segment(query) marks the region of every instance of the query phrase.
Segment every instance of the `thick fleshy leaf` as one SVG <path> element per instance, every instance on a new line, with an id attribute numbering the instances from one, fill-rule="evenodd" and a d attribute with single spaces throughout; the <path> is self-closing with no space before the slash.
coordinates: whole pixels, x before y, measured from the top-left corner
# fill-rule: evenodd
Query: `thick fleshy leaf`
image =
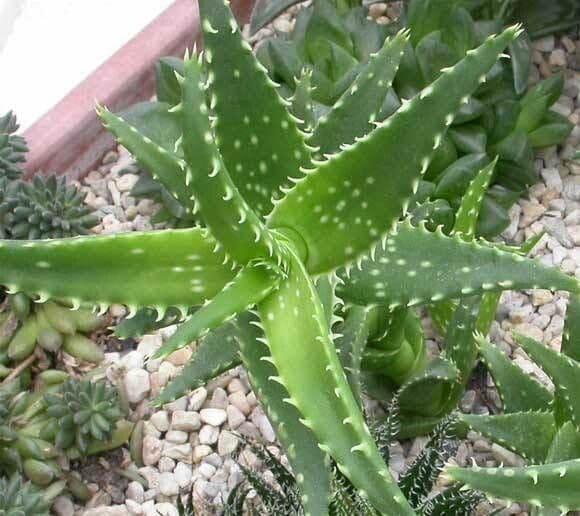
<path id="1" fill-rule="evenodd" d="M 153 136 L 140 131 L 143 127 L 158 128 L 166 125 L 170 127 L 179 126 L 178 117 L 168 111 L 171 106 L 161 103 L 150 103 L 146 112 L 132 113 L 127 114 L 129 120 L 136 118 L 140 123 L 136 126 L 102 107 L 97 107 L 97 112 L 105 127 L 113 133 L 118 141 L 130 151 L 137 161 L 176 198 L 188 214 L 194 212 L 195 204 L 191 197 L 190 189 L 187 185 L 185 163 L 173 150 L 165 147 L 174 136 L 167 134 Z"/>
<path id="2" fill-rule="evenodd" d="M 216 377 L 241 363 L 238 340 L 240 336 L 239 321 L 235 320 L 224 325 L 220 328 L 212 332 L 199 342 L 190 360 L 175 378 L 171 380 L 153 402 L 156 407 L 173 401 L 187 394 Z"/>
<path id="3" fill-rule="evenodd" d="M 273 362 L 278 372 L 277 380 L 288 390 L 289 396 L 288 402 L 296 406 L 302 415 L 303 424 L 312 430 L 318 439 L 320 448 L 334 458 L 339 468 L 359 490 L 363 490 L 375 507 L 387 514 L 410 515 L 414 514 L 392 478 L 372 437 L 346 379 L 331 339 L 321 303 L 303 265 L 292 250 L 288 249 L 290 268 L 288 279 L 280 285 L 279 290 L 268 297 L 258 307 Z"/>
<path id="4" fill-rule="evenodd" d="M 411 414 L 430 417 L 439 416 L 447 403 L 450 386 L 460 381 L 460 375 L 456 366 L 449 360 L 439 357 L 437 357 L 429 363 L 424 371 L 409 379 L 401 388 L 399 392 L 399 402 L 400 406 L 407 414 Z"/>
<path id="5" fill-rule="evenodd" d="M 469 52 L 466 58 L 444 72 L 439 79 L 402 107 L 376 129 L 353 145 L 319 165 L 298 182 L 275 207 L 269 218 L 270 227 L 291 227 L 304 239 L 308 250 L 306 265 L 309 272 L 314 274 L 328 271 L 352 261 L 372 248 L 391 228 L 405 210 L 422 174 L 427 170 L 433 152 L 439 145 L 447 128 L 452 122 L 464 98 L 477 88 L 480 79 L 495 62 L 498 55 L 518 32 L 514 27 L 497 37 L 492 37 L 478 49 Z"/>
<path id="6" fill-rule="evenodd" d="M 580 459 L 544 465 L 515 468 L 482 468 L 476 467 L 469 469 L 452 466 L 446 467 L 446 473 L 452 480 L 463 483 L 468 488 L 479 490 L 493 497 L 525 503 L 538 507 L 557 507 L 564 514 L 571 510 L 580 509 L 580 491 L 577 487 L 580 481 Z"/>
<path id="7" fill-rule="evenodd" d="M 204 54 L 207 67 L 208 87 L 211 108 L 216 118 L 214 130 L 219 142 L 220 151 L 234 182 L 254 210 L 260 214 L 267 214 L 272 208 L 272 200 L 281 196 L 279 188 L 291 186 L 287 178 L 299 176 L 299 168 L 309 163 L 310 151 L 305 143 L 305 136 L 298 130 L 295 120 L 288 115 L 286 104 L 280 97 L 264 68 L 259 64 L 250 47 L 243 39 L 229 8 L 223 0 L 199 0 L 204 38 Z"/>
<path id="8" fill-rule="evenodd" d="M 549 448 L 556 433 L 557 427 L 552 412 L 518 412 L 516 413 L 489 416 L 471 415 L 462 415 L 460 420 L 467 424 L 475 431 L 494 442 L 520 455 L 533 463 L 542 463 L 546 458 Z"/>
<path id="9" fill-rule="evenodd" d="M 503 404 L 503 409 L 505 413 L 536 411 L 547 411 L 551 409 L 554 400 L 552 394 L 542 385 L 533 379 L 519 367 L 512 362 L 502 351 L 482 336 L 478 334 L 477 342 L 482 360 L 491 374 Z"/>
<path id="10" fill-rule="evenodd" d="M 516 334 L 515 337 L 517 342 L 544 371 L 549 376 L 556 387 L 558 398 L 562 401 L 569 416 L 578 429 L 580 426 L 580 398 L 577 394 L 580 390 L 580 364 L 572 359 L 530 338 Z"/>
<path id="11" fill-rule="evenodd" d="M 336 345 L 340 360 L 345 371 L 349 383 L 353 393 L 360 404 L 362 403 L 361 370 L 361 365 L 363 353 L 369 334 L 370 329 L 369 325 L 370 311 L 368 308 L 354 306 L 349 309 L 345 317 L 344 322 L 339 331 L 341 336 L 336 339 Z"/>
<path id="12" fill-rule="evenodd" d="M 379 112 L 383 103 L 386 92 L 391 86 L 407 41 L 407 33 L 399 33 L 393 38 L 386 41 L 382 49 L 371 57 L 354 82 L 334 105 L 328 113 L 320 119 L 310 139 L 310 143 L 318 149 L 317 153 L 321 156 L 339 151 L 341 145 L 353 143 L 356 138 L 364 136 L 374 128 L 373 122 L 379 121 Z"/>
<path id="13" fill-rule="evenodd" d="M 153 358 L 162 359 L 179 349 L 186 346 L 241 313 L 251 308 L 274 290 L 283 276 L 282 271 L 272 262 L 262 261 L 249 264 L 241 270 L 231 282 L 224 286 L 223 290 L 191 315 L 188 319 L 179 326 L 177 330 L 163 346 L 154 354 Z"/>
<path id="14" fill-rule="evenodd" d="M 568 304 L 566 314 L 566 318 L 563 335 L 561 349 L 562 352 L 574 360 L 580 361 L 580 297 L 577 295 L 571 295 Z"/>
<path id="15" fill-rule="evenodd" d="M 331 479 L 330 466 L 327 454 L 319 448 L 317 439 L 310 429 L 303 425 L 301 421 L 302 416 L 296 407 L 289 402 L 290 396 L 285 388 L 277 381 L 278 373 L 271 360 L 269 349 L 265 342 L 263 333 L 255 324 L 259 322 L 256 317 L 250 314 L 245 314 L 239 318 L 242 323 L 246 321 L 250 323 L 243 326 L 244 330 L 239 339 L 241 355 L 253 388 L 275 429 L 278 438 L 284 446 L 302 495 L 301 499 L 307 514 L 327 516 L 330 498 L 330 483 Z"/>
<path id="16" fill-rule="evenodd" d="M 498 158 L 481 170 L 470 184 L 461 201 L 457 214 L 453 231 L 462 234 L 467 241 L 475 238 L 478 216 L 480 212 L 483 199 L 490 183 Z"/>
<path id="17" fill-rule="evenodd" d="M 75 304 L 86 302 L 100 305 L 105 308 L 114 303 L 126 304 L 133 310 L 142 307 L 155 307 L 161 315 L 171 306 L 176 306 L 185 313 L 190 306 L 201 304 L 218 293 L 236 274 L 224 253 L 216 249 L 217 243 L 204 229 L 194 229 L 155 231 L 144 233 L 130 233 L 102 236 L 79 237 L 67 239 L 39 241 L 0 241 L 0 282 L 14 292 L 20 291 L 43 298 L 67 299 Z"/>
<path id="18" fill-rule="evenodd" d="M 246 201 L 233 181 L 221 157 L 209 120 L 209 112 L 202 89 L 200 66 L 195 56 L 185 61 L 185 75 L 182 87 L 182 104 L 180 110 L 182 115 L 183 133 L 182 143 L 185 157 L 188 164 L 188 175 L 186 182 L 190 185 L 205 224 L 213 235 L 233 259 L 244 264 L 253 259 L 278 256 L 276 241 Z"/>
<path id="19" fill-rule="evenodd" d="M 578 281 L 553 268 L 544 267 L 539 262 L 511 253 L 506 252 L 482 242 L 466 242 L 460 236 L 448 237 L 439 232 L 431 233 L 422 227 L 414 227 L 410 222 L 406 221 L 399 224 L 394 232 L 389 235 L 384 247 L 378 246 L 373 258 L 367 256 L 361 260 L 360 267 L 354 267 L 347 272 L 338 273 L 345 283 L 337 285 L 337 293 L 345 302 L 362 305 L 380 304 L 393 306 L 426 304 L 446 299 L 456 299 L 492 291 L 499 291 L 508 289 L 541 288 L 578 292 Z"/>

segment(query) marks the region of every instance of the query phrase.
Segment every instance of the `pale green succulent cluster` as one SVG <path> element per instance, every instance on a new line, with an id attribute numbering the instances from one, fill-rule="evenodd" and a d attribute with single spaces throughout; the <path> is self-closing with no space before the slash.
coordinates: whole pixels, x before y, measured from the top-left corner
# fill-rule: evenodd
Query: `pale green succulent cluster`
<path id="1" fill-rule="evenodd" d="M 448 327 L 448 371 L 454 372 L 461 386 L 472 359 L 461 351 L 464 338 L 471 344 L 477 300 L 468 299 L 503 290 L 539 287 L 579 292 L 578 281 L 501 246 L 473 240 L 472 207 L 479 207 L 491 172 L 482 170 L 460 210 L 457 229 L 452 237 L 403 221 L 411 198 L 462 105 L 480 85 L 507 45 L 520 34 L 515 27 L 489 38 L 385 120 L 376 124 L 376 108 L 367 92 L 390 87 L 409 36 L 403 32 L 386 41 L 325 119 L 324 132 L 304 132 L 240 33 L 227 4 L 219 0 L 199 0 L 205 46 L 203 54 L 186 57 L 183 72 L 176 79 L 180 91 L 177 103 L 144 107 L 139 118 L 129 121 L 98 107 L 103 122 L 199 224 L 191 228 L 45 241 L 0 241 L 0 281 L 12 291 L 67 300 L 74 306 L 87 301 L 105 308 L 114 303 L 126 304 L 134 314 L 141 307 L 155 308 L 161 318 L 170 307 L 191 314 L 156 356 L 161 357 L 204 336 L 205 363 L 199 350 L 184 371 L 210 374 L 231 364 L 225 357 L 240 354 L 254 389 L 275 428 L 295 473 L 305 514 L 329 514 L 331 475 L 329 456 L 352 485 L 382 514 L 414 515 L 413 508 L 392 477 L 361 412 L 357 392 L 369 327 L 379 343 L 396 326 L 365 322 L 374 307 L 395 313 L 396 309 L 462 299 L 451 306 L 454 316 Z M 328 149 L 327 157 L 317 159 L 314 141 Z M 412 338 L 412 326 L 403 325 L 407 344 Z M 348 331 L 350 309 L 358 314 Z M 191 385 L 191 378 L 181 376 L 182 385 Z"/>

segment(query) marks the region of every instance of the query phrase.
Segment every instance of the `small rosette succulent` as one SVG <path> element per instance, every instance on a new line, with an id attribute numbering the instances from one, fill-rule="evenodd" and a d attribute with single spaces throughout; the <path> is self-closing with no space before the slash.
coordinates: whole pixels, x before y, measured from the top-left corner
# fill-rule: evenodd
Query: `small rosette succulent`
<path id="1" fill-rule="evenodd" d="M 98 223 L 98 219 L 84 203 L 84 194 L 73 185 L 68 185 L 65 178 L 52 175 L 46 178 L 37 175 L 31 182 L 19 181 L 11 186 L 0 206 L 0 210 L 7 210 L 3 217 L 4 225 L 10 234 L 10 238 L 19 239 L 41 239 L 65 237 L 85 234 Z"/>
<path id="2" fill-rule="evenodd" d="M 9 478 L 0 477 L 0 515 L 5 516 L 50 516 L 50 511 L 51 499 L 47 497 L 45 493 L 31 483 L 25 483 L 18 475 L 14 475 Z"/>
<path id="3" fill-rule="evenodd" d="M 103 382 L 93 383 L 89 381 L 81 381 L 69 380 L 62 385 L 59 392 L 46 394 L 45 399 L 48 406 L 46 410 L 47 414 L 54 419 L 53 425 L 56 430 L 55 443 L 58 448 L 67 449 L 74 446 L 83 454 L 87 453 L 91 443 L 95 441 L 101 442 L 109 440 L 122 414 L 119 405 L 117 391 Z"/>
<path id="4" fill-rule="evenodd" d="M 19 178 L 22 174 L 22 170 L 20 166 L 25 160 L 25 156 L 28 150 L 26 143 L 23 137 L 15 134 L 19 127 L 16 120 L 16 116 L 11 112 L 7 112 L 4 116 L 0 117 L 0 178 L 4 178 L 11 180 Z"/>

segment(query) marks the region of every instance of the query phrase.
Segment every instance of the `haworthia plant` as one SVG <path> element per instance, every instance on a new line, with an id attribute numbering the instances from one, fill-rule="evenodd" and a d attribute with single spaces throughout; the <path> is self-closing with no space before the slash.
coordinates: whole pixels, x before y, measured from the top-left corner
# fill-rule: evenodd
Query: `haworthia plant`
<path id="1" fill-rule="evenodd" d="M 214 0 L 200 0 L 205 53 L 187 58 L 179 78 L 180 100 L 171 110 L 180 125 L 174 155 L 151 135 L 142 137 L 130 123 L 100 107 L 97 112 L 120 140 L 140 159 L 151 159 L 164 169 L 156 174 L 171 192 L 194 199 L 193 210 L 204 225 L 188 229 L 34 242 L 0 242 L 0 283 L 42 298 L 53 297 L 99 304 L 124 303 L 132 308 L 154 307 L 161 318 L 170 306 L 190 314 L 182 329 L 159 352 L 159 356 L 255 307 L 257 337 L 238 341 L 249 376 L 285 446 L 291 464 L 304 483 L 300 486 L 306 514 L 327 515 L 329 459 L 382 514 L 412 514 L 413 510 L 392 478 L 370 433 L 337 355 L 329 306 L 336 304 L 318 291 L 311 277 L 379 259 L 375 282 L 388 281 L 399 292 L 391 302 L 403 305 L 415 300 L 436 300 L 507 288 L 540 286 L 578 291 L 577 281 L 485 244 L 473 244 L 398 222 L 441 140 L 467 96 L 475 90 L 506 46 L 519 34 L 516 27 L 488 39 L 372 131 L 321 161 L 314 159 L 307 139 L 241 35 L 226 3 Z M 361 298 L 363 304 L 384 302 L 387 290 L 372 284 L 368 299 L 355 283 L 342 291 L 345 297 Z M 453 259 L 454 266 L 465 267 L 466 289 L 456 288 L 457 279 L 443 273 Z M 418 249 L 436 253 L 429 265 L 443 274 L 432 275 Z M 317 490 L 304 479 L 319 478 Z M 379 261 L 393 256 L 393 268 Z M 426 270 L 430 277 L 417 281 Z M 385 50 L 376 59 L 389 57 Z"/>
<path id="2" fill-rule="evenodd" d="M 326 121 L 328 117 L 341 118 L 338 107 L 350 102 L 358 102 L 361 115 L 372 106 L 376 106 L 372 115 L 334 130 L 334 135 L 356 130 L 359 123 L 381 122 L 407 100 L 438 78 L 442 70 L 454 64 L 491 32 L 501 32 L 502 20 L 494 10 L 496 2 L 473 2 L 414 0 L 403 3 L 400 18 L 385 26 L 371 21 L 366 7 L 358 1 L 348 10 L 340 0 L 318 0 L 312 5 L 301 9 L 297 15 L 294 29 L 290 34 L 278 33 L 258 46 L 257 54 L 274 80 L 280 83 L 280 92 L 294 103 L 293 111 L 299 118 L 314 119 L 315 130 L 310 141 L 316 145 L 330 130 Z M 489 71 L 486 81 L 466 100 L 438 149 L 423 179 L 424 193 L 411 208 L 417 217 L 431 216 L 448 229 L 468 184 L 482 167 L 499 155 L 497 170 L 492 179 L 492 187 L 485 195 L 477 227 L 478 234 L 489 237 L 500 233 L 510 223 L 506 211 L 537 178 L 533 165 L 533 148 L 563 143 L 573 127 L 566 118 L 548 110 L 562 92 L 563 79 L 556 76 L 538 84 L 527 93 L 532 51 L 530 40 L 525 33 L 509 45 L 508 54 Z M 380 48 L 383 40 L 403 28 L 410 30 L 410 42 L 406 44 L 396 74 L 390 78 L 388 65 L 381 69 L 389 88 L 379 92 L 358 73 Z M 256 6 L 253 21 L 268 19 L 269 8 L 286 6 L 287 2 L 259 2 Z M 368 88 L 365 100 L 353 100 L 349 93 L 354 88 Z M 327 142 L 321 143 L 323 153 Z"/>

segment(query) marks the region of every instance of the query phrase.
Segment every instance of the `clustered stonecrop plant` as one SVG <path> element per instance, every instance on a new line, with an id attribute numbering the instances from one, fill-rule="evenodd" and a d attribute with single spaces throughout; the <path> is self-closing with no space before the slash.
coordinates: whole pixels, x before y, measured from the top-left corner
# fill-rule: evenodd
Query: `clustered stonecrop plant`
<path id="1" fill-rule="evenodd" d="M 337 132 L 326 131 L 329 156 L 315 160 L 310 143 L 316 132 L 304 133 L 240 33 L 227 5 L 220 0 L 199 0 L 205 52 L 185 59 L 178 104 L 155 111 L 157 122 L 145 133 L 100 106 L 98 112 L 107 127 L 200 223 L 192 228 L 108 236 L 0 243 L 0 281 L 12 291 L 67 300 L 77 306 L 82 300 L 106 307 L 113 303 L 125 303 L 134 314 L 140 307 L 154 307 L 161 318 L 171 306 L 185 313 L 197 307 L 156 356 L 164 356 L 221 326 L 214 334 L 215 355 L 236 342 L 253 387 L 275 427 L 296 475 L 305 514 L 329 514 L 331 473 L 328 456 L 365 499 L 383 514 L 415 514 L 406 497 L 393 480 L 365 420 L 337 353 L 336 291 L 348 306 L 396 308 L 476 296 L 505 289 L 544 287 L 578 292 L 578 281 L 496 245 L 473 241 L 459 233 L 452 237 L 403 221 L 408 203 L 456 114 L 519 31 L 513 27 L 487 40 L 383 122 L 376 124 L 374 100 L 364 93 L 377 87 L 388 88 L 409 35 L 402 33 L 387 41 L 325 121 L 336 125 Z M 470 311 L 470 302 L 460 303 L 457 310 Z M 222 329 L 228 337 L 219 342 L 215 336 Z M 345 110 L 352 123 L 344 124 Z"/>
<path id="2" fill-rule="evenodd" d="M 116 391 L 105 385 L 104 381 L 93 382 L 69 378 L 65 371 L 51 369 L 43 371 L 35 376 L 35 386 L 30 388 L 30 371 L 22 371 L 20 375 L 0 384 L 0 499 L 17 479 L 24 477 L 36 485 L 46 488 L 46 499 L 50 500 L 66 489 L 79 499 L 86 501 L 91 495 L 87 487 L 77 478 L 61 468 L 61 458 L 76 459 L 117 447 L 127 441 L 133 428 L 132 424 L 122 418 Z M 10 496 L 11 504 L 16 502 Z"/>

